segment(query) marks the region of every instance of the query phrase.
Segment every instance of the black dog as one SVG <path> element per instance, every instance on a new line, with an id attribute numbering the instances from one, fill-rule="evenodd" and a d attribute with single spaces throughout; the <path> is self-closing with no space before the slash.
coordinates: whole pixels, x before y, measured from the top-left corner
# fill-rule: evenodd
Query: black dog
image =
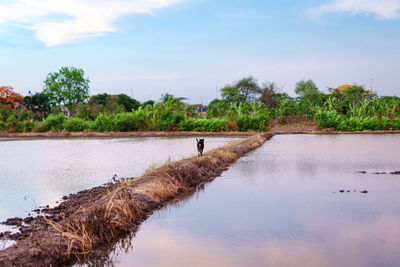
<path id="1" fill-rule="evenodd" d="M 202 156 L 204 148 L 204 139 L 197 139 L 196 137 L 197 144 L 198 156 Z"/>

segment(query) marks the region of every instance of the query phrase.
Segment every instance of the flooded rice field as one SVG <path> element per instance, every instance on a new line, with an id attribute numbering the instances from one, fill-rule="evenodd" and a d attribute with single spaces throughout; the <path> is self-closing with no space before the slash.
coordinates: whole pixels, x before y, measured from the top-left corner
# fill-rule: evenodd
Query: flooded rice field
<path id="1" fill-rule="evenodd" d="M 195 138 L 177 138 L 152 138 L 104 139 L 49 139 L 8 141 L 4 139 L 0 140 L 0 222 L 10 217 L 23 217 L 39 206 L 48 205 L 52 206 L 65 195 L 94 187 L 111 181 L 114 175 L 118 177 L 134 177 L 140 175 L 154 164 L 161 164 L 169 160 L 177 160 L 197 154 Z M 236 138 L 207 137 L 205 151 L 212 149 L 229 142 Z M 4 225 L 0 229 L 4 231 Z"/>
<path id="2" fill-rule="evenodd" d="M 400 135 L 277 135 L 257 150 L 242 158 L 220 177 L 188 197 L 154 214 L 142 224 L 138 232 L 122 240 L 107 252 L 93 260 L 92 263 L 120 266 L 307 266 L 397 266 L 400 261 L 400 175 L 372 174 L 376 172 L 392 172 L 400 169 Z M 367 173 L 356 173 L 363 170 Z"/>

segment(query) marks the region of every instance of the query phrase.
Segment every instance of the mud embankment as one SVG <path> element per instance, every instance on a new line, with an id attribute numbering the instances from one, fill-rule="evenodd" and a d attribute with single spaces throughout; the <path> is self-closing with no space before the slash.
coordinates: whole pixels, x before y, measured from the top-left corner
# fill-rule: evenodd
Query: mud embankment
<path id="1" fill-rule="evenodd" d="M 400 134 L 400 130 L 377 130 L 373 131 L 369 130 L 359 131 L 339 131 L 332 128 L 324 128 L 322 129 L 318 128 L 315 122 L 304 122 L 302 123 L 291 123 L 284 125 L 275 124 L 271 127 L 270 131 L 276 134 Z"/>
<path id="2" fill-rule="evenodd" d="M 262 145 L 266 141 L 272 137 L 273 133 L 264 133 L 249 137 L 243 140 L 237 141 L 206 153 L 201 157 L 194 157 L 170 163 L 148 172 L 139 177 L 129 179 L 83 191 L 70 196 L 57 207 L 44 209 L 42 215 L 28 220 L 22 220 L 21 227 L 24 233 L 19 236 L 19 240 L 12 246 L 0 252 L 0 266 L 26 266 L 59 265 L 82 260 L 99 247 L 113 242 L 122 236 L 132 231 L 155 210 L 164 206 L 170 201 L 190 191 L 199 186 L 211 181 L 218 176 L 240 157 Z"/>

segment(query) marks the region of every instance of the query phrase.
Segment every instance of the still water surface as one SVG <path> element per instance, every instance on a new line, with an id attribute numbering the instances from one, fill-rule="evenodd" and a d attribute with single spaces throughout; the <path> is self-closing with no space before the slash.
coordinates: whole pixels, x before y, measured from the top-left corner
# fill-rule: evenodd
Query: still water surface
<path id="1" fill-rule="evenodd" d="M 192 196 L 155 214 L 144 223 L 134 237 L 129 237 L 121 241 L 111 253 L 106 255 L 108 261 L 103 263 L 119 266 L 398 266 L 400 261 L 400 175 L 388 175 L 359 174 L 355 171 L 379 172 L 400 170 L 400 135 L 282 135 L 274 137 L 257 150 L 242 158 L 220 177 Z M 360 190 L 368 190 L 368 194 L 361 194 Z M 345 193 L 338 192 L 346 189 Z"/>
<path id="2" fill-rule="evenodd" d="M 66 139 L 56 140 L 52 139 L 13 141 L 0 140 L 0 222 L 7 218 L 17 216 L 26 216 L 32 210 L 42 205 L 52 205 L 63 196 L 109 182 L 115 174 L 119 177 L 134 177 L 141 174 L 154 163 L 159 164 L 169 160 L 178 160 L 191 155 L 197 154 L 195 138 L 158 138 L 101 139 Z M 234 140 L 233 138 L 207 137 L 205 143 L 205 151 Z"/>

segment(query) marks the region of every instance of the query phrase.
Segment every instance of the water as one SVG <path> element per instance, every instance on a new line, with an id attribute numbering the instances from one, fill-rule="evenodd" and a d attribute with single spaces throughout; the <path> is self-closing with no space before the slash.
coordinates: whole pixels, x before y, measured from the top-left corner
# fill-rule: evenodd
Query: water
<path id="1" fill-rule="evenodd" d="M 195 138 L 157 138 L 100 139 L 53 139 L 8 141 L 0 140 L 0 221 L 4 221 L 6 218 L 18 216 L 27 216 L 29 212 L 39 206 L 48 205 L 53 206 L 63 196 L 106 183 L 111 181 L 112 177 L 116 174 L 120 177 L 134 177 L 141 174 L 154 163 L 158 164 L 169 160 L 178 160 L 185 157 L 197 154 Z M 209 137 L 205 141 L 205 151 L 219 146 L 236 139 Z"/>
<path id="2" fill-rule="evenodd" d="M 400 175 L 374 175 L 370 172 L 400 170 L 400 135 L 281 135 L 274 137 L 257 150 L 242 158 L 220 177 L 192 196 L 155 214 L 142 224 L 138 232 L 124 239 L 104 258 L 98 257 L 99 263 L 118 266 L 397 266 L 400 261 Z M 355 173 L 362 170 L 370 173 L 366 174 Z M 360 190 L 368 190 L 368 194 L 361 194 Z M 346 189 L 345 193 L 338 192 Z"/>

